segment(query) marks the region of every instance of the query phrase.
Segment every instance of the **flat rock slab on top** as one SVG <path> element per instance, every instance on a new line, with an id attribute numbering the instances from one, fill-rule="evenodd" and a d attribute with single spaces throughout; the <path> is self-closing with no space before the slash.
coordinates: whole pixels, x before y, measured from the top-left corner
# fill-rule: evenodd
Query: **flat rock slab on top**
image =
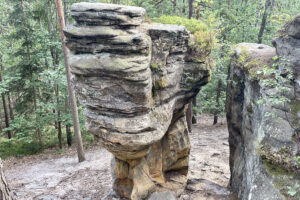
<path id="1" fill-rule="evenodd" d="M 131 6 L 125 6 L 112 4 L 96 3 L 88 3 L 84 2 L 82 3 L 76 3 L 71 6 L 71 16 L 79 23 L 94 25 L 104 25 L 109 26 L 113 25 L 126 26 L 138 26 L 143 22 L 145 13 L 146 13 L 145 9 L 139 7 Z"/>

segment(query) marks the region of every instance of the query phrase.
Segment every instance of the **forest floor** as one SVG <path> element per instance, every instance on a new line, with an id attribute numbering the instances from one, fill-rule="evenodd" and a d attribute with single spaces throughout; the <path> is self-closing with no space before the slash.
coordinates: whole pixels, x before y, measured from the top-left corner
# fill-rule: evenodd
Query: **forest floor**
<path id="1" fill-rule="evenodd" d="M 87 200 L 92 199 L 101 199 L 105 200 L 116 199 L 112 194 L 111 187 L 111 177 L 110 168 L 111 154 L 101 147 L 96 146 L 86 150 L 86 155 L 87 161 L 81 163 L 77 163 L 77 158 L 74 149 L 69 149 L 64 153 L 58 154 L 53 150 L 49 150 L 37 155 L 22 157 L 24 158 L 9 158 L 4 161 L 5 173 L 16 200 L 27 200 L 31 199 L 44 200 L 69 199 Z M 178 199 L 185 200 L 223 200 L 232 199 L 227 188 L 230 176 L 229 165 L 229 156 L 228 133 L 225 119 L 221 119 L 217 125 L 212 126 L 212 117 L 207 115 L 202 115 L 198 117 L 198 123 L 193 126 L 193 130 L 190 136 L 192 145 L 189 174 L 188 173 L 189 180 L 185 190 L 175 191 Z"/>

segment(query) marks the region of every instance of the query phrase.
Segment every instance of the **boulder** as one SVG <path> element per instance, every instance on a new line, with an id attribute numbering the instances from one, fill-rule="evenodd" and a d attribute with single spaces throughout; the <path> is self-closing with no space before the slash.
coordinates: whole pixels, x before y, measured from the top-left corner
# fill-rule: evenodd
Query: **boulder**
<path id="1" fill-rule="evenodd" d="M 188 167 L 190 148 L 189 133 L 187 127 L 185 113 L 187 106 L 197 94 L 202 86 L 208 82 L 210 77 L 210 68 L 203 63 L 194 62 L 188 59 L 190 34 L 184 26 L 153 24 L 144 23 L 145 9 L 136 7 L 97 3 L 76 3 L 71 6 L 71 14 L 77 23 L 65 28 L 66 44 L 71 51 L 70 60 L 70 66 L 73 76 L 72 83 L 78 95 L 80 103 L 85 107 L 86 126 L 89 131 L 98 136 L 101 145 L 113 154 L 112 166 L 113 188 L 120 196 L 135 199 L 144 199 L 157 189 L 156 185 L 165 185 L 165 172 L 177 170 L 186 175 Z"/>

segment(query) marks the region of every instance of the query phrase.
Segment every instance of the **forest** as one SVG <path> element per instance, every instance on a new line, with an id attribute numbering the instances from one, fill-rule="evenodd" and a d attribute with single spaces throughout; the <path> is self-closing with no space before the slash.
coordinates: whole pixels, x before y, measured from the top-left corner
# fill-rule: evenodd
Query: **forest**
<path id="1" fill-rule="evenodd" d="M 70 13 L 71 4 L 82 2 L 81 0 L 62 0 L 62 7 L 58 8 L 56 0 L 0 0 L 0 93 L 1 97 L 0 106 L 0 158 L 20 157 L 40 153 L 48 149 L 55 149 L 55 154 L 62 154 L 68 152 L 70 148 L 77 145 L 77 150 L 81 152 L 79 156 L 79 161 L 84 161 L 82 142 L 85 149 L 91 148 L 97 143 L 97 139 L 85 126 L 84 108 L 76 97 L 72 101 L 74 94 L 70 94 L 72 82 L 66 78 L 66 64 L 65 60 L 68 55 L 62 47 L 62 26 L 59 12 L 61 13 L 66 27 L 75 22 Z M 300 0 L 86 0 L 95 3 L 107 3 L 143 7 L 146 11 L 146 22 L 167 24 L 182 25 L 193 35 L 203 57 L 198 57 L 197 61 L 205 63 L 211 70 L 211 75 L 209 83 L 202 87 L 197 97 L 193 98 L 189 111 L 193 117 L 190 123 L 197 124 L 197 116 L 205 114 L 212 116 L 208 124 L 216 126 L 226 116 L 226 94 L 228 71 L 233 50 L 238 43 L 256 43 L 272 46 L 272 40 L 283 26 L 299 13 L 300 7 Z M 78 113 L 78 119 L 74 121 L 74 113 Z M 152 69 L 158 66 L 151 65 Z"/>
<path id="2" fill-rule="evenodd" d="M 35 1 L 19 0 L 1 0 L 0 56 L 1 72 L 1 82 L 0 86 L 1 100 L 1 122 L 0 155 L 3 159 L 10 155 L 17 156 L 36 153 L 44 149 L 57 146 L 61 148 L 66 145 L 71 146 L 74 140 L 73 136 L 72 116 L 68 101 L 67 83 L 65 73 L 55 2 L 50 0 Z M 147 10 L 149 21 L 185 25 L 191 32 L 207 38 L 207 46 L 213 45 L 212 51 L 209 64 L 213 66 L 212 81 L 200 91 L 197 101 L 193 101 L 193 113 L 212 113 L 216 116 L 223 116 L 225 112 L 225 91 L 230 49 L 236 44 L 242 42 L 256 42 L 270 45 L 272 38 L 279 29 L 299 11 L 300 2 L 296 0 L 230 0 L 226 1 L 220 0 L 169 0 L 151 0 L 141 1 L 137 0 L 103 1 L 89 1 L 140 6 Z M 85 129 L 82 108 L 78 106 L 80 125 L 84 141 L 91 144 L 94 139 Z M 73 22 L 69 14 L 70 4 L 81 1 L 69 0 L 63 1 L 66 24 Z"/>

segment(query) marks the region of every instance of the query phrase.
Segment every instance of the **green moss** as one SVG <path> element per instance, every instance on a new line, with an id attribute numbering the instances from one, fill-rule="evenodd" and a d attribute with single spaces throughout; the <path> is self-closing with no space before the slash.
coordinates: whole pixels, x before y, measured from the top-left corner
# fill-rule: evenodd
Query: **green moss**
<path id="1" fill-rule="evenodd" d="M 156 81 L 155 82 L 153 86 L 153 91 L 154 89 L 153 93 L 154 92 L 161 89 L 166 87 L 167 84 L 166 81 L 165 77 L 162 77 L 162 78 Z"/>
<path id="2" fill-rule="evenodd" d="M 196 83 L 195 82 L 195 80 L 193 78 L 189 77 L 187 77 L 186 82 L 190 84 Z"/>
<path id="3" fill-rule="evenodd" d="M 163 65 L 158 63 L 151 63 L 150 68 L 152 72 L 156 72 L 160 70 L 161 69 Z"/>
<path id="4" fill-rule="evenodd" d="M 269 174 L 270 173 L 273 177 L 273 183 L 275 187 L 281 194 L 283 196 L 287 199 L 290 200 L 298 200 L 300 196 L 300 193 L 293 197 L 288 194 L 288 187 L 292 187 L 295 182 L 298 182 L 299 185 L 300 181 L 299 174 L 298 174 L 295 172 L 288 170 L 281 166 L 276 164 L 274 164 L 265 159 L 264 158 L 263 162 Z"/>
<path id="5" fill-rule="evenodd" d="M 295 100 L 291 101 L 290 105 L 292 117 L 293 118 L 292 120 L 293 126 L 298 127 L 299 125 L 299 121 L 298 114 L 300 111 L 300 101 L 298 100 Z"/>
<path id="6" fill-rule="evenodd" d="M 261 158 L 264 162 L 265 164 L 268 163 L 279 168 L 279 167 L 285 169 L 285 171 L 295 172 L 297 171 L 294 171 L 298 169 L 295 163 L 293 156 L 292 151 L 290 147 L 283 147 L 278 151 L 274 151 L 272 150 L 270 145 L 266 144 L 262 146 L 260 146 L 258 151 Z"/>
<path id="7" fill-rule="evenodd" d="M 292 172 L 279 165 L 271 163 L 269 160 L 265 159 L 263 159 L 263 162 L 268 172 L 275 176 L 283 175 L 287 175 L 292 176 L 293 174 Z"/>
<path id="8" fill-rule="evenodd" d="M 193 35 L 194 36 L 189 39 L 189 60 L 195 62 L 202 63 L 206 62 L 209 58 L 212 50 L 217 42 L 216 35 L 216 31 L 212 30 L 209 26 L 200 20 L 192 19 L 188 19 L 183 17 L 173 16 L 162 16 L 158 18 L 153 19 L 155 20 L 154 21 L 159 23 L 168 24 L 181 25 L 186 27 L 186 29 L 190 31 Z"/>
<path id="9" fill-rule="evenodd" d="M 169 24 L 180 25 L 185 26 L 187 30 L 194 34 L 195 33 L 199 31 L 208 31 L 209 29 L 209 28 L 205 23 L 200 20 L 194 19 L 188 19 L 183 17 L 173 16 L 168 16 L 164 15 L 158 18 L 154 18 L 153 21 L 156 22 L 164 24 Z"/>

